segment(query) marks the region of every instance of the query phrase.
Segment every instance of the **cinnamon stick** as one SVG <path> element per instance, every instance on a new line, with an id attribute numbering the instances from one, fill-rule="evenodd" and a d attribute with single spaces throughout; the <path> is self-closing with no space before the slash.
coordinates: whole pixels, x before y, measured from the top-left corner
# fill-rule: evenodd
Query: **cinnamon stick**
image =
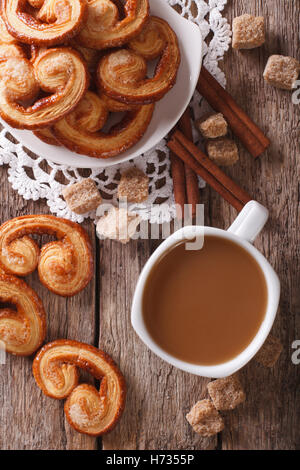
<path id="1" fill-rule="evenodd" d="M 231 96 L 203 66 L 202 68 L 197 86 L 197 89 L 201 95 L 205 98 L 215 111 L 222 113 L 228 122 L 232 130 L 241 141 L 245 147 L 255 159 L 267 149 L 270 144 L 269 140 L 258 127 L 237 104 Z"/>
<path id="2" fill-rule="evenodd" d="M 191 167 L 195 173 L 200 176 L 226 200 L 239 211 L 244 207 L 244 205 L 252 199 L 249 195 L 232 180 L 215 164 L 197 147 L 179 131 L 176 131 L 168 143 L 169 148 L 183 161 Z"/>
<path id="3" fill-rule="evenodd" d="M 182 219 L 184 215 L 184 210 L 187 199 L 186 198 L 186 194 L 185 171 L 185 166 L 181 159 L 176 156 L 173 152 L 170 152 L 171 170 L 172 177 L 173 183 L 174 197 L 176 205 L 177 218 Z"/>
<path id="4" fill-rule="evenodd" d="M 185 162 L 184 166 L 185 174 L 185 182 L 186 188 L 187 202 L 190 208 L 190 214 L 192 218 L 196 218 L 197 205 L 199 204 L 200 200 L 199 185 L 197 175 Z M 178 126 L 181 131 L 188 139 L 193 140 L 191 119 L 190 110 L 188 107 L 179 121 Z"/>

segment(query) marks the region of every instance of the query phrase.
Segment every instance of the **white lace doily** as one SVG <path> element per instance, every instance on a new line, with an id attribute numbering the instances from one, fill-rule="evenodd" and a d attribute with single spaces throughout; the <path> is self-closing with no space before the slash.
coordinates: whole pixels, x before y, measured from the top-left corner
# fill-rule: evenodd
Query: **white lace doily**
<path id="1" fill-rule="evenodd" d="M 53 163 L 45 160 L 25 150 L 21 143 L 13 143 L 8 137 L 7 131 L 4 127 L 0 134 L 0 165 L 8 164 L 8 178 L 13 188 L 26 199 L 38 200 L 40 198 L 45 198 L 52 213 L 57 215 L 80 223 L 87 217 L 96 218 L 94 213 L 83 216 L 70 212 L 61 194 L 64 186 L 78 181 L 84 177 L 89 176 L 95 180 L 104 199 L 108 202 L 115 203 L 117 186 L 121 171 L 134 164 L 150 176 L 150 196 L 145 206 L 136 209 L 144 220 L 148 220 L 152 223 L 169 222 L 175 215 L 172 181 L 170 175 L 170 164 L 165 140 L 161 141 L 154 149 L 131 161 L 105 169 L 82 170 Z M 228 0 L 165 0 L 185 17 L 199 25 L 205 43 L 204 48 L 204 64 L 223 85 L 225 85 L 225 76 L 218 66 L 218 62 L 222 59 L 229 46 L 231 38 L 231 31 L 227 21 L 221 14 Z M 203 113 L 207 103 L 201 101 L 200 95 L 196 92 L 191 102 L 192 111 L 196 120 Z M 153 204 L 164 203 L 157 207 L 154 211 Z M 199 186 L 203 188 L 204 182 L 199 180 Z"/>

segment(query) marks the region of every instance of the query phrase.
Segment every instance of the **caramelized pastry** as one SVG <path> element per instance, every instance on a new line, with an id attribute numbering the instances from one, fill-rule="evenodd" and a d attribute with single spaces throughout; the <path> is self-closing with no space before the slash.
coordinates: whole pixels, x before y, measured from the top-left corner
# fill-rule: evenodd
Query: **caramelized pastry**
<path id="1" fill-rule="evenodd" d="M 7 58 L 12 57 L 18 57 L 25 58 L 26 55 L 21 46 L 17 44 L 17 42 L 14 37 L 9 34 L 5 24 L 0 14 L 0 61 Z"/>
<path id="2" fill-rule="evenodd" d="M 14 43 L 3 43 L 1 44 L 0 45 L 0 61 L 5 60 L 9 58 L 15 58 L 13 57 L 22 58 L 26 58 L 26 55 L 21 46 L 18 45 Z"/>
<path id="3" fill-rule="evenodd" d="M 61 44 L 77 34 L 82 26 L 86 16 L 86 9 L 87 5 L 85 0 L 29 0 L 31 6 L 39 9 L 36 14 L 26 7 L 26 1 L 22 0 L 2 0 L 2 16 L 10 34 L 23 43 L 40 45 L 56 45 Z"/>
<path id="4" fill-rule="evenodd" d="M 73 38 L 75 39 L 70 42 L 70 46 L 79 52 L 82 56 L 86 62 L 89 70 L 91 72 L 95 72 L 99 61 L 100 56 L 100 52 L 94 49 L 84 47 L 79 45 L 78 42 L 77 38 Z"/>
<path id="5" fill-rule="evenodd" d="M 112 0 L 88 0 L 88 13 L 87 20 L 77 39 L 82 46 L 98 49 L 104 49 L 123 45 L 139 33 L 144 25 L 149 15 L 149 4 L 148 0 L 125 0 L 124 11 L 125 15 L 124 19 L 119 20 L 119 11 L 117 6 Z"/>
<path id="6" fill-rule="evenodd" d="M 61 146 L 60 145 L 60 144 L 54 136 L 51 130 L 51 128 L 46 128 L 35 131 L 34 130 L 34 135 L 40 139 L 40 140 L 49 145 Z M 0 51 L 1 53 L 1 49 L 0 47 Z"/>
<path id="7" fill-rule="evenodd" d="M 48 127 L 73 109 L 81 99 L 88 86 L 88 75 L 85 64 L 78 52 L 68 48 L 53 48 L 38 54 L 33 63 L 25 58 L 17 57 L 10 57 L 6 59 L 0 60 L 0 80 L 2 84 L 0 88 L 0 113 L 3 119 L 14 127 L 24 129 L 36 129 Z M 51 95 L 36 100 L 30 107 L 19 103 L 25 103 L 36 98 L 40 90 Z"/>
<path id="8" fill-rule="evenodd" d="M 0 340 L 5 346 L 5 351 L 16 355 L 25 356 L 33 354 L 41 345 L 45 339 L 46 327 L 46 315 L 41 301 L 37 295 L 24 281 L 19 279 L 14 276 L 5 275 L 0 272 L 0 302 L 12 304 L 16 307 L 16 310 L 9 308 L 0 308 Z"/>
<path id="9" fill-rule="evenodd" d="M 74 111 L 54 125 L 52 130 L 58 141 L 72 151 L 82 154 L 97 158 L 106 158 L 114 156 L 126 150 L 134 145 L 142 136 L 145 132 L 151 120 L 154 109 L 153 104 L 143 106 L 133 109 L 129 106 L 124 105 L 115 102 L 102 96 L 98 97 L 95 93 L 88 91 Z M 120 110 L 120 104 L 122 105 L 124 111 L 130 109 L 121 122 L 113 127 L 107 134 L 100 131 L 106 122 L 109 111 L 113 111 Z"/>
<path id="10" fill-rule="evenodd" d="M 173 86 L 176 81 L 177 73 L 180 63 L 180 52 L 176 35 L 166 21 L 156 17 L 151 17 L 139 36 L 129 43 L 129 49 L 121 49 L 107 54 L 101 60 L 98 67 L 97 76 L 100 87 L 107 95 L 121 102 L 135 104 L 145 104 L 160 100 Z M 147 78 L 147 60 L 159 57 L 160 58 L 153 78 Z"/>
<path id="11" fill-rule="evenodd" d="M 99 60 L 100 56 L 100 52 L 94 49 L 84 47 L 78 44 L 77 38 L 76 37 L 70 41 L 69 40 L 68 47 L 74 49 L 80 53 L 82 57 L 85 61 L 90 72 L 94 72 L 96 70 Z M 47 50 L 47 47 L 40 47 L 35 45 L 31 45 L 30 48 L 31 62 L 34 62 L 38 55 Z"/>
<path id="12" fill-rule="evenodd" d="M 94 436 L 100 436 L 112 430 L 121 416 L 125 405 L 126 389 L 125 381 L 121 373 L 111 358 L 105 353 L 90 345 L 70 340 L 58 340 L 44 346 L 34 359 L 33 372 L 37 384 L 44 394 L 52 398 L 61 399 L 67 398 L 64 409 L 68 420 L 71 426 L 82 433 Z M 92 374 L 96 380 L 101 380 L 99 393 L 93 385 L 83 384 L 78 385 L 78 367 L 86 370 Z"/>
<path id="13" fill-rule="evenodd" d="M 50 126 L 49 128 L 45 128 L 34 131 L 33 130 L 34 135 L 40 139 L 40 140 L 49 145 L 53 145 L 60 146 L 59 142 L 57 141 L 51 131 L 51 130 Z M 34 64 L 35 60 L 37 59 L 38 55 L 46 51 L 48 49 L 45 47 L 39 47 L 35 45 L 31 45 L 30 48 L 30 61 Z M 1 46 L 0 48 L 0 54 L 1 52 Z"/>
<path id="14" fill-rule="evenodd" d="M 7 273 L 19 276 L 25 276 L 38 268 L 39 277 L 42 283 L 50 290 L 58 295 L 67 296 L 74 295 L 86 287 L 93 274 L 93 259 L 90 241 L 85 231 L 77 224 L 67 220 L 48 215 L 29 215 L 12 219 L 4 223 L 0 228 L 0 267 Z M 47 243 L 40 249 L 32 238 L 28 234 L 51 234 L 57 237 L 58 241 Z"/>
<path id="15" fill-rule="evenodd" d="M 139 109 L 137 105 L 128 105 L 128 104 L 117 101 L 102 93 L 100 93 L 101 99 L 105 104 L 105 105 L 110 112 L 122 112 L 131 111 L 135 109 L 135 110 Z"/>

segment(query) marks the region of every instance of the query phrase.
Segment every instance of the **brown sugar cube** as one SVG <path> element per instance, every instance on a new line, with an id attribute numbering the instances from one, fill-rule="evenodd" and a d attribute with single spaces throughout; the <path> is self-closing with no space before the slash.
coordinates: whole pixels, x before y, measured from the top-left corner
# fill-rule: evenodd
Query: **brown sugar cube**
<path id="1" fill-rule="evenodd" d="M 222 114 L 218 113 L 210 116 L 206 118 L 198 120 L 196 123 L 197 127 L 203 136 L 204 137 L 209 139 L 210 138 L 214 139 L 220 137 L 222 137 L 226 135 L 228 131 L 228 126 L 227 122 Z"/>
<path id="2" fill-rule="evenodd" d="M 99 238 L 107 238 L 119 241 L 124 244 L 128 243 L 135 233 L 138 225 L 140 224 L 141 219 L 138 215 L 128 211 L 124 208 L 118 208 L 112 207 L 110 211 L 105 215 L 99 219 L 96 227 L 96 231 Z"/>
<path id="3" fill-rule="evenodd" d="M 118 187 L 118 196 L 121 201 L 125 199 L 130 202 L 140 203 L 147 200 L 149 192 L 149 178 L 142 171 L 137 168 L 133 167 L 123 173 Z"/>
<path id="4" fill-rule="evenodd" d="M 265 36 L 264 17 L 256 17 L 248 14 L 244 14 L 244 15 L 234 18 L 233 23 L 233 30 L 232 47 L 236 49 L 252 49 L 261 46 L 265 41 Z"/>
<path id="5" fill-rule="evenodd" d="M 102 199 L 98 190 L 95 182 L 91 179 L 87 178 L 64 189 L 62 193 L 65 200 L 70 210 L 78 214 L 83 214 L 91 211 L 96 209 L 101 203 Z"/>
<path id="6" fill-rule="evenodd" d="M 266 367 L 270 368 L 274 366 L 278 360 L 281 353 L 283 349 L 281 342 L 276 338 L 271 335 L 270 334 L 262 347 L 259 351 L 254 358 L 257 362 Z"/>
<path id="7" fill-rule="evenodd" d="M 273 55 L 269 57 L 264 73 L 264 78 L 266 82 L 275 87 L 281 89 L 287 90 L 291 90 L 295 87 L 295 83 L 298 78 L 300 71 L 300 63 L 295 58 L 287 56 Z"/>
<path id="8" fill-rule="evenodd" d="M 221 138 L 217 140 L 208 141 L 206 145 L 207 152 L 208 156 L 212 161 L 218 165 L 223 166 L 230 166 L 235 164 L 239 159 L 239 153 L 238 148 L 236 144 L 232 139 L 228 138 Z"/>
<path id="9" fill-rule="evenodd" d="M 209 383 L 207 386 L 208 391 L 214 405 L 217 410 L 231 410 L 235 408 L 240 404 L 244 402 L 246 397 L 239 380 L 236 375 L 234 375 L 224 378 L 218 379 Z"/>
<path id="10" fill-rule="evenodd" d="M 212 436 L 220 432 L 224 429 L 224 423 L 222 418 L 210 400 L 206 399 L 197 402 L 186 416 L 187 421 L 189 422 L 195 432 L 205 437 Z"/>

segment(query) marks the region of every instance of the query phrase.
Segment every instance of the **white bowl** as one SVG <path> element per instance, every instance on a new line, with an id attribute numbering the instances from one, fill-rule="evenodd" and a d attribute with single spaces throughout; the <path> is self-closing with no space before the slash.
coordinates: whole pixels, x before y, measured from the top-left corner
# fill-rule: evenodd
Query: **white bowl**
<path id="1" fill-rule="evenodd" d="M 163 0 L 150 0 L 151 13 L 166 20 L 176 33 L 179 40 L 181 55 L 181 61 L 176 84 L 170 92 L 160 101 L 156 105 L 152 120 L 143 138 L 133 147 L 118 156 L 106 159 L 98 159 L 77 154 L 62 147 L 48 145 L 40 140 L 30 131 L 16 129 L 12 128 L 0 118 L 1 122 L 15 138 L 31 151 L 48 160 L 69 166 L 81 168 L 93 168 L 108 167 L 132 159 L 153 148 L 175 125 L 189 104 L 197 84 L 202 62 L 202 39 L 199 27 L 182 17 Z"/>

